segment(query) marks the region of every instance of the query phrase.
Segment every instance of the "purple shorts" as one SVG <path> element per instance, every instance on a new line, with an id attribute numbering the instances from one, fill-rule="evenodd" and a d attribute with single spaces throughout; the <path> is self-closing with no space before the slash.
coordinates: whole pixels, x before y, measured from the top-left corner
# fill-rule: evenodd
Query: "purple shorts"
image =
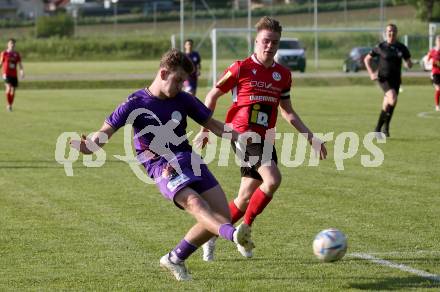
<path id="1" fill-rule="evenodd" d="M 166 199 L 171 200 L 180 208 L 181 208 L 174 200 L 175 195 L 181 190 L 186 187 L 190 187 L 198 193 L 200 194 L 218 185 L 217 181 L 208 168 L 202 161 L 201 157 L 194 153 L 188 152 L 179 152 L 175 154 L 176 159 L 169 162 L 165 158 L 161 158 L 150 164 L 147 170 L 151 178 L 153 178 L 157 186 L 162 194 Z"/>

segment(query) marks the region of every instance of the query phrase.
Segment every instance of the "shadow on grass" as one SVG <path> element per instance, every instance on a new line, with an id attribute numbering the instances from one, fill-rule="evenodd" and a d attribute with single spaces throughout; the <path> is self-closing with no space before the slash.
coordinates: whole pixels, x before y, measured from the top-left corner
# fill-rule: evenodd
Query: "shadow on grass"
<path id="1" fill-rule="evenodd" d="M 10 161 L 4 160 L 6 161 L 0 161 L 0 163 L 10 164 L 8 165 L 0 165 L 0 169 L 40 169 L 59 168 L 63 168 L 64 166 L 56 161 L 55 160 L 51 161 L 43 160 L 29 160 L 27 161 L 23 160 L 19 161 Z M 120 167 L 116 164 L 126 163 L 126 162 L 118 160 L 106 160 L 105 163 L 114 165 L 110 167 Z M 87 168 L 89 167 L 79 164 L 74 166 L 75 169 Z"/>
<path id="2" fill-rule="evenodd" d="M 407 278 L 399 277 L 395 277 L 391 278 L 383 279 L 370 283 L 351 283 L 349 284 L 351 288 L 363 290 L 400 290 L 404 289 L 425 288 L 431 288 L 437 291 L 440 287 L 440 283 L 432 280 L 422 278 L 420 277 L 412 276 Z"/>

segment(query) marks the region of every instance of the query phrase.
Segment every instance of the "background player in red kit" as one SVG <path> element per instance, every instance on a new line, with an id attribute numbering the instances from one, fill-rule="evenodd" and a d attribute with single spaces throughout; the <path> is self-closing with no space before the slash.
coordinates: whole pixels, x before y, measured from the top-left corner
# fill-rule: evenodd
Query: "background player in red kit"
<path id="1" fill-rule="evenodd" d="M 14 99 L 15 94 L 15 90 L 18 86 L 17 69 L 17 65 L 20 70 L 20 74 L 21 78 L 24 78 L 24 71 L 23 66 L 21 62 L 21 58 L 19 53 L 15 51 L 15 39 L 9 39 L 7 45 L 7 49 L 1 52 L 0 61 L 0 65 L 2 68 L 2 77 L 5 82 L 6 95 L 7 101 L 7 110 L 12 112 L 12 106 Z"/>
<path id="2" fill-rule="evenodd" d="M 233 224 L 244 216 L 243 224 L 251 226 L 257 215 L 261 213 L 270 201 L 281 182 L 281 174 L 277 165 L 277 157 L 273 142 L 274 133 L 279 105 L 282 117 L 300 132 L 307 136 L 308 141 L 312 142 L 313 134 L 301 120 L 292 107 L 290 99 L 290 90 L 292 81 L 290 71 L 273 60 L 278 49 L 282 28 L 277 20 L 269 17 L 262 17 L 256 25 L 257 33 L 255 41 L 255 53 L 246 59 L 234 62 L 226 71 L 215 87 L 206 96 L 205 105 L 214 111 L 217 99 L 228 91 L 232 91 L 233 102 L 227 113 L 226 122 L 231 123 L 234 129 L 241 133 L 245 132 L 258 133 L 261 137 L 261 141 L 246 145 L 245 162 L 251 156 L 258 156 L 258 162 L 250 166 L 241 167 L 241 183 L 237 197 L 229 203 L 230 210 Z M 212 260 L 215 244 L 215 237 L 208 242 L 204 244 L 204 261 Z M 206 128 L 200 131 L 194 140 L 195 147 L 203 147 L 207 142 Z M 313 143 L 320 153 L 321 160 L 326 157 L 326 149 L 320 140 L 315 140 L 319 143 Z M 237 245 L 239 252 L 246 257 L 253 257 L 252 249 Z M 269 147 L 264 149 L 265 141 L 271 143 Z M 267 155 L 266 149 L 273 150 Z"/>
<path id="3" fill-rule="evenodd" d="M 432 77 L 433 83 L 435 90 L 435 107 L 436 111 L 440 111 L 439 103 L 440 95 L 440 35 L 436 35 L 436 46 L 428 52 L 428 61 L 432 59 Z"/>

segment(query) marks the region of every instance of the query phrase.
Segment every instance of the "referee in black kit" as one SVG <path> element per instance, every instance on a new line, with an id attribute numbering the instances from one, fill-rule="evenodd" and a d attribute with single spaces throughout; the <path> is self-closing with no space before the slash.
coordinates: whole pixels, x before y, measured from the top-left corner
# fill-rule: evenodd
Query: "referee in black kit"
<path id="1" fill-rule="evenodd" d="M 394 24 L 388 24 L 386 28 L 386 40 L 380 43 L 365 57 L 364 61 L 371 80 L 377 80 L 384 93 L 384 97 L 382 106 L 382 110 L 379 117 L 378 123 L 375 129 L 375 132 L 382 132 L 386 137 L 390 137 L 389 128 L 394 109 L 397 103 L 397 99 L 401 82 L 401 74 L 402 60 L 404 60 L 407 68 L 411 68 L 412 66 L 411 56 L 408 48 L 397 40 L 397 26 Z M 377 56 L 379 60 L 377 71 L 373 71 L 371 64 L 371 60 Z"/>

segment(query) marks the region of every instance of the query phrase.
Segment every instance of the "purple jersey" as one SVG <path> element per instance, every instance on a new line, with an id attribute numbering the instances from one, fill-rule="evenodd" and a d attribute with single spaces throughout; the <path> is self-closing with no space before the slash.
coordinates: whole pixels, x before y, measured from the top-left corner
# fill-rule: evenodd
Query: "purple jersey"
<path id="1" fill-rule="evenodd" d="M 201 63 L 201 58 L 198 52 L 197 51 L 193 51 L 190 53 L 185 55 L 187 55 L 187 56 L 192 62 L 194 66 L 195 71 L 190 75 L 189 80 L 191 80 L 191 79 L 196 81 L 198 78 L 197 72 L 199 67 Z"/>
<path id="2" fill-rule="evenodd" d="M 188 116 L 201 125 L 208 120 L 212 113 L 202 102 L 192 95 L 182 92 L 178 93 L 174 98 L 160 99 L 154 96 L 146 88 L 133 93 L 107 117 L 106 122 L 116 130 L 122 127 L 127 123 L 132 123 L 134 131 L 134 146 L 138 154 L 148 150 L 155 154 L 155 160 L 160 156 L 165 156 L 165 153 L 191 152 L 192 150 L 186 137 L 187 117 Z M 150 161 L 145 161 L 148 165 Z"/>
<path id="3" fill-rule="evenodd" d="M 182 92 L 178 93 L 175 98 L 161 99 L 154 96 L 146 88 L 132 93 L 123 104 L 118 106 L 112 114 L 105 121 L 116 130 L 128 123 L 133 124 L 134 134 L 134 145 L 139 159 L 146 169 L 149 176 L 154 179 L 158 188 L 165 198 L 173 201 L 176 194 L 185 187 L 190 186 L 197 192 L 202 193 L 219 184 L 202 161 L 201 157 L 194 153 L 186 137 L 187 115 L 200 124 L 206 122 L 210 117 L 212 113 L 205 105 L 192 95 Z M 192 162 L 200 160 L 197 164 L 201 167 L 199 172 L 195 171 Z"/>

